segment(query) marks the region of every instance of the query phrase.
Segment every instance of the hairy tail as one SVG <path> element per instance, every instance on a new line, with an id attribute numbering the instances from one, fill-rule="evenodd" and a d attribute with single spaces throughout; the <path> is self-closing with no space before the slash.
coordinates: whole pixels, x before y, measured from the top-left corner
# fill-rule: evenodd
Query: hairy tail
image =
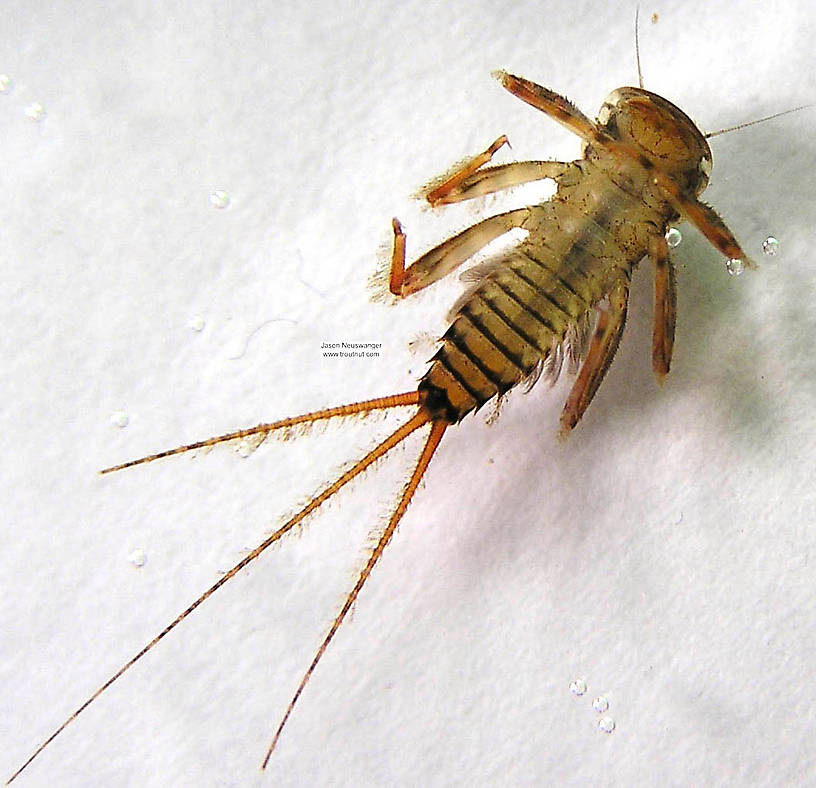
<path id="1" fill-rule="evenodd" d="M 413 417 L 403 424 L 353 466 L 308 502 L 301 510 L 263 541 L 202 594 L 96 690 L 36 748 L 34 752 L 7 781 L 7 786 L 83 711 L 212 594 L 353 479 L 407 438 L 413 432 L 432 421 L 427 412 L 421 406 Z M 327 409 L 223 435 L 155 454 L 105 469 L 100 473 L 108 473 L 173 455 L 255 434 L 266 434 L 276 430 L 326 419 L 369 411 L 419 404 L 417 392 L 408 393 Z M 300 686 L 284 717 L 285 723 L 298 696 L 377 560 L 403 513 L 447 424 L 434 422 L 431 433 L 417 467 L 406 488 L 402 498 L 367 566 Z M 283 726 L 282 722 L 274 740 L 276 741 Z"/>
<path id="2" fill-rule="evenodd" d="M 373 411 L 418 404 L 418 393 L 414 391 L 401 394 L 373 399 L 317 411 L 268 423 L 262 423 L 257 426 L 228 433 L 153 454 L 103 469 L 99 474 L 106 474 L 167 457 L 176 455 L 255 435 L 266 436 L 275 431 L 299 425 L 306 425 L 319 421 Z"/>
<path id="3" fill-rule="evenodd" d="M 296 703 L 331 641 L 356 600 L 359 593 L 382 554 L 407 508 L 413 495 L 416 490 L 445 431 L 449 425 L 443 421 L 434 421 L 431 431 L 414 470 L 404 489 L 399 501 L 359 577 L 309 666 L 302 678 L 278 726 L 263 760 L 261 768 L 265 768 Z M 418 416 L 423 415 L 421 410 Z"/>

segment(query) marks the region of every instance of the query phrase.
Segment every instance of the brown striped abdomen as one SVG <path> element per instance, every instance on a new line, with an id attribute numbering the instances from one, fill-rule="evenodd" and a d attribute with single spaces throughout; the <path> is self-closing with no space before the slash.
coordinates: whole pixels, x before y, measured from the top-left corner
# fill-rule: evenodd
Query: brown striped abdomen
<path id="1" fill-rule="evenodd" d="M 530 207 L 530 216 L 523 226 L 530 233 L 522 244 L 502 259 L 474 288 L 459 309 L 418 389 L 425 404 L 436 417 L 455 423 L 497 395 L 501 395 L 529 376 L 561 345 L 590 321 L 598 304 L 621 279 L 628 281 L 633 266 L 647 253 L 649 236 L 661 232 L 672 211 L 664 204 L 653 205 L 641 174 L 615 170 L 614 182 L 607 174 L 607 162 L 578 161 L 568 183 L 560 182 L 558 194 L 542 205 Z"/>

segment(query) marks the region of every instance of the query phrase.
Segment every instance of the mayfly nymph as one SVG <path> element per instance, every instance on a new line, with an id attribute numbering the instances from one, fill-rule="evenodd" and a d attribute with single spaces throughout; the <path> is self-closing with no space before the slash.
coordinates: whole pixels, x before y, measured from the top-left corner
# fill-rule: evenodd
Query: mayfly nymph
<path id="1" fill-rule="evenodd" d="M 708 183 L 712 159 L 706 136 L 683 112 L 667 100 L 640 87 L 621 87 L 607 96 L 594 123 L 565 98 L 533 82 L 505 72 L 496 73 L 504 89 L 567 127 L 583 140 L 583 157 L 574 161 L 526 161 L 486 167 L 508 138 L 503 136 L 425 194 L 432 206 L 459 202 L 538 180 L 551 179 L 558 189 L 546 202 L 490 216 L 432 249 L 406 268 L 406 234 L 397 218 L 392 223 L 394 236 L 389 288 L 393 295 L 403 299 L 451 273 L 492 241 L 514 229 L 527 233 L 517 246 L 473 270 L 474 283 L 454 306 L 450 325 L 416 390 L 304 414 L 202 440 L 107 468 L 103 474 L 221 443 L 254 437 L 259 443 L 272 432 L 353 414 L 402 407 L 414 410 L 409 419 L 312 499 L 302 509 L 231 568 L 108 679 L 61 724 L 8 780 L 13 780 L 79 714 L 206 599 L 348 483 L 419 429 L 430 431 L 409 480 L 349 594 L 300 681 L 280 721 L 263 760 L 265 767 L 304 688 L 390 541 L 447 429 L 520 384 L 532 385 L 541 375 L 554 381 L 564 364 L 577 373 L 560 418 L 561 435 L 566 436 L 582 418 L 612 362 L 626 321 L 631 273 L 643 258 L 650 259 L 654 273 L 652 367 L 659 381 L 669 372 L 675 335 L 676 279 L 666 237 L 669 225 L 683 218 L 696 226 L 727 260 L 729 269 L 753 266 L 721 218 L 698 198 Z"/>

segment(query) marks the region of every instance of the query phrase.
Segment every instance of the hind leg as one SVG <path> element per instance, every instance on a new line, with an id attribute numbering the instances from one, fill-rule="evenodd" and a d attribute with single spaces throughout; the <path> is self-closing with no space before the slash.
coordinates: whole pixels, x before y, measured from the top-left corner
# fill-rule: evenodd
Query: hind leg
<path id="1" fill-rule="evenodd" d="M 676 277 L 674 268 L 669 257 L 668 245 L 662 236 L 656 236 L 650 244 L 649 253 L 654 265 L 654 317 L 652 351 L 652 364 L 654 373 L 661 384 L 670 368 L 675 332 L 676 310 Z"/>
<path id="2" fill-rule="evenodd" d="M 560 418 L 560 437 L 566 437 L 582 417 L 598 389 L 610 365 L 618 346 L 626 320 L 629 293 L 628 282 L 621 281 L 609 296 L 609 308 L 598 310 L 598 322 L 585 360 L 569 395 Z"/>

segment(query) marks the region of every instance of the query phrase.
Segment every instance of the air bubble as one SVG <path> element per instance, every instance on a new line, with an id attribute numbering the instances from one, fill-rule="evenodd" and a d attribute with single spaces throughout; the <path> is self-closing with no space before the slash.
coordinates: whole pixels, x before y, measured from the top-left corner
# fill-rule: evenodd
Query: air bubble
<path id="1" fill-rule="evenodd" d="M 612 733 L 615 729 L 616 725 L 615 720 L 607 715 L 599 720 L 598 725 L 600 731 L 608 734 Z"/>
<path id="2" fill-rule="evenodd" d="M 569 688 L 570 692 L 577 696 L 583 696 L 587 689 L 586 681 L 582 678 L 578 678 L 569 683 Z"/>
<path id="3" fill-rule="evenodd" d="M 145 551 L 141 548 L 137 548 L 132 551 L 128 557 L 128 561 L 136 568 L 140 568 L 145 565 L 147 558 Z"/>
<path id="4" fill-rule="evenodd" d="M 201 332 L 204 328 L 206 324 L 204 317 L 199 314 L 195 314 L 197 315 L 192 316 L 188 322 L 188 326 L 192 331 L 197 332 Z"/>
<path id="5" fill-rule="evenodd" d="M 129 416 L 123 409 L 112 412 L 109 418 L 111 425 L 119 428 L 123 428 L 127 426 L 129 422 Z"/>
<path id="6" fill-rule="evenodd" d="M 743 271 L 745 266 L 743 260 L 738 258 L 730 258 L 726 263 L 726 267 L 729 274 L 733 276 L 739 276 Z"/>
<path id="7" fill-rule="evenodd" d="M 593 701 L 592 705 L 594 710 L 599 713 L 605 713 L 609 708 L 609 702 L 607 698 L 603 696 L 597 696 Z"/>
<path id="8" fill-rule="evenodd" d="M 5 94 L 10 92 L 12 84 L 10 77 L 6 74 L 0 74 L 0 92 Z"/>
<path id="9" fill-rule="evenodd" d="M 36 121 L 41 121 L 45 118 L 46 112 L 42 104 L 35 102 L 27 106 L 24 111 L 25 115 L 29 118 Z"/>
<path id="10" fill-rule="evenodd" d="M 764 254 L 771 256 L 776 255 L 779 245 L 778 239 L 773 236 L 768 236 L 762 243 L 762 250 Z"/>
<path id="11" fill-rule="evenodd" d="M 681 243 L 682 239 L 682 235 L 678 228 L 671 227 L 665 232 L 665 237 L 667 244 L 670 248 L 676 248 Z"/>
<path id="12" fill-rule="evenodd" d="M 210 194 L 209 199 L 212 205 L 221 210 L 228 208 L 232 202 L 230 196 L 226 191 L 220 190 L 216 190 Z"/>

